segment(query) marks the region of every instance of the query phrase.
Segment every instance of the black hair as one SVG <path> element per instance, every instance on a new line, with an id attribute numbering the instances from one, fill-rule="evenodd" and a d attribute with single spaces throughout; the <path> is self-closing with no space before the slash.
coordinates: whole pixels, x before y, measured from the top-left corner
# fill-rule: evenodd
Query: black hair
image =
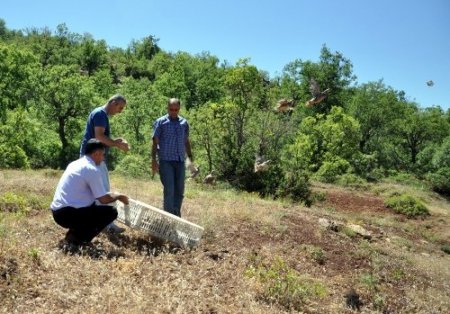
<path id="1" fill-rule="evenodd" d="M 98 150 L 103 150 L 105 149 L 105 145 L 97 139 L 95 138 L 89 139 L 85 147 L 85 155 L 89 155 Z"/>

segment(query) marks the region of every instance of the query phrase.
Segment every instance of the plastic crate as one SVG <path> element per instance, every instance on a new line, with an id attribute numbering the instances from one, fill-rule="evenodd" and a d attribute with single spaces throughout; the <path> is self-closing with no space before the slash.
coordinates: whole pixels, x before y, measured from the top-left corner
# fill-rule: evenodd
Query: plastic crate
<path id="1" fill-rule="evenodd" d="M 118 220 L 132 228 L 140 229 L 148 233 L 153 236 L 178 244 L 184 247 L 193 247 L 198 243 L 202 235 L 204 228 L 181 218 L 172 214 L 152 206 L 136 200 L 129 199 L 129 205 L 125 205 L 121 202 L 116 202 L 116 206 L 118 213 Z"/>

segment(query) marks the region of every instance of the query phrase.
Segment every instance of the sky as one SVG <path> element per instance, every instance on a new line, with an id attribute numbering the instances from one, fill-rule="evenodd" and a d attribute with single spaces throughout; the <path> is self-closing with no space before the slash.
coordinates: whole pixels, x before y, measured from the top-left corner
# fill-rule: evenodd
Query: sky
<path id="1" fill-rule="evenodd" d="M 261 70 L 267 71 L 271 77 L 281 74 L 284 66 L 296 59 L 318 61 L 323 44 L 333 52 L 339 52 L 353 63 L 353 74 L 357 76 L 357 84 L 381 80 L 388 86 L 405 92 L 408 100 L 416 102 L 422 107 L 440 106 L 445 109 L 450 109 L 450 0 L 225 0 L 78 0 L 74 1 L 56 0 L 0 0 L 0 16 L 5 22 L 8 29 L 20 30 L 47 27 L 55 32 L 58 24 L 65 23 L 70 32 L 82 34 L 89 33 L 97 40 L 103 39 L 111 47 L 126 48 L 132 40 L 139 40 L 151 35 L 159 39 L 158 44 L 163 50 L 170 52 L 183 51 L 195 55 L 206 51 L 233 65 L 241 58 L 250 58 L 252 64 Z M 430 80 L 435 83 L 432 87 L 425 83 Z"/>

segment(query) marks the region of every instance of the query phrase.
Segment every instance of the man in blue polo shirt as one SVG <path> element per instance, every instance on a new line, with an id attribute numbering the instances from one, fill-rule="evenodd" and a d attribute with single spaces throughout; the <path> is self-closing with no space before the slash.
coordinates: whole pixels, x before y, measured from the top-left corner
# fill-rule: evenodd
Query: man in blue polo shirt
<path id="1" fill-rule="evenodd" d="M 119 94 L 116 94 L 109 99 L 105 105 L 94 109 L 90 114 L 87 120 L 85 131 L 80 149 L 80 156 L 83 156 L 86 145 L 89 139 L 96 138 L 105 145 L 105 160 L 101 163 L 100 167 L 102 171 L 102 177 L 106 191 L 110 191 L 110 185 L 107 165 L 109 148 L 112 147 L 116 147 L 125 152 L 129 150 L 128 143 L 122 139 L 110 139 L 110 130 L 109 117 L 122 112 L 126 105 L 126 101 L 125 97 Z M 113 223 L 111 223 L 106 230 L 120 233 L 124 231 L 124 229 L 119 227 Z"/>
<path id="2" fill-rule="evenodd" d="M 122 194 L 112 197 L 105 188 L 102 178 L 102 174 L 99 165 L 103 162 L 105 153 L 105 145 L 96 139 L 90 139 L 85 146 L 85 155 L 70 163 L 63 174 L 57 186 L 51 206 L 53 216 L 56 223 L 65 228 L 69 229 L 65 238 L 67 242 L 78 245 L 88 243 L 104 229 L 109 224 L 116 219 L 118 214 L 116 209 L 112 206 L 104 205 L 118 200 L 125 204 L 128 204 L 128 197 Z M 96 205 L 96 200 L 98 200 L 101 205 Z"/>
<path id="3" fill-rule="evenodd" d="M 181 217 L 181 207 L 184 195 L 185 167 L 185 154 L 193 161 L 189 136 L 189 125 L 186 119 L 178 115 L 181 104 L 179 99 L 175 98 L 170 98 L 167 107 L 168 113 L 156 120 L 153 125 L 152 162 L 152 173 L 159 172 L 161 181 L 163 185 L 163 193 L 164 197 L 163 206 L 164 210 L 177 216 Z"/>

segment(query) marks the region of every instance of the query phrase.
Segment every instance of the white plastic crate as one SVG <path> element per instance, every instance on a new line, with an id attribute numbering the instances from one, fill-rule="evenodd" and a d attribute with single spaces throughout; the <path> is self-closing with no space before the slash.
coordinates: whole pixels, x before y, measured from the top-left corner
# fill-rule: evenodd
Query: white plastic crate
<path id="1" fill-rule="evenodd" d="M 118 220 L 123 223 L 131 227 L 143 230 L 156 237 L 176 243 L 184 247 L 193 247 L 198 243 L 202 235 L 204 228 L 181 218 L 172 214 L 152 206 L 136 200 L 129 199 L 129 205 L 125 205 L 121 202 L 117 201 L 116 207 L 118 212 Z"/>

